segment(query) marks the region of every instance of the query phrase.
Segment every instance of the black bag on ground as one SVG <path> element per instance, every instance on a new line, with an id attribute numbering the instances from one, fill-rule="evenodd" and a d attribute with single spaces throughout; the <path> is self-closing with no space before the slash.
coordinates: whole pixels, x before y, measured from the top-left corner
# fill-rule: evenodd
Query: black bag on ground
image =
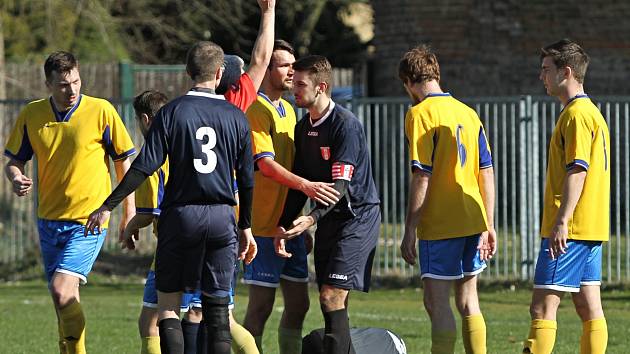
<path id="1" fill-rule="evenodd" d="M 380 328 L 373 328 L 353 328 L 350 330 L 351 334 L 351 338 L 356 354 L 407 354 L 406 348 L 403 340 L 399 336 L 388 330 Z M 324 329 L 320 328 L 312 331 L 302 339 L 302 354 L 324 354 L 323 345 Z"/>

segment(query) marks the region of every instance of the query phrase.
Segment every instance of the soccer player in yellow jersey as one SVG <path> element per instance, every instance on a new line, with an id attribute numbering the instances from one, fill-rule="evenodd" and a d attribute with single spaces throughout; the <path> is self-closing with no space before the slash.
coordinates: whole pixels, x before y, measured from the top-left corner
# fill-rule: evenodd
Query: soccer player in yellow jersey
<path id="1" fill-rule="evenodd" d="M 453 353 L 456 339 L 456 325 L 449 301 L 450 288 L 455 284 L 455 304 L 462 318 L 462 335 L 466 353 L 486 353 L 486 327 L 479 305 L 477 293 L 477 276 L 486 266 L 485 261 L 492 257 L 496 249 L 496 237 L 493 225 L 494 191 L 494 179 L 492 159 L 481 121 L 474 110 L 442 91 L 439 84 L 440 74 L 436 55 L 426 46 L 419 46 L 406 53 L 399 63 L 399 76 L 414 105 L 407 113 L 405 121 L 405 130 L 409 145 L 412 172 L 404 236 L 401 246 L 401 253 L 407 264 L 417 264 L 416 239 L 419 239 L 419 256 L 421 275 L 424 287 L 424 304 L 431 320 L 432 353 Z"/>
<path id="2" fill-rule="evenodd" d="M 580 353 L 605 353 L 608 334 L 600 297 L 602 242 L 609 240 L 610 167 L 610 139 L 607 125 L 599 110 L 584 93 L 583 83 L 590 58 L 577 43 L 564 39 L 542 49 L 540 78 L 550 96 L 557 97 L 564 106 L 559 116 L 550 141 L 541 233 L 542 241 L 535 271 L 534 287 L 530 309 L 532 321 L 528 338 L 525 343 L 524 353 L 546 354 L 552 352 L 556 334 L 556 313 L 564 292 L 571 292 L 576 311 L 582 321 L 583 330 L 580 342 Z"/>
<path id="3" fill-rule="evenodd" d="M 249 301 L 244 326 L 252 333 L 262 354 L 262 337 L 265 324 L 273 308 L 276 288 L 281 285 L 285 304 L 278 331 L 279 353 L 284 354 L 301 354 L 301 333 L 303 321 L 309 307 L 307 255 L 312 245 L 311 235 L 305 234 L 286 242 L 286 247 L 292 254 L 292 258 L 284 258 L 275 254 L 274 238 L 289 188 L 299 190 L 310 197 L 323 203 L 336 202 L 338 194 L 329 184 L 309 181 L 291 173 L 295 152 L 293 136 L 297 118 L 291 105 L 281 96 L 292 87 L 294 51 L 290 44 L 282 40 L 276 40 L 270 64 L 262 84 L 257 101 L 246 111 L 252 132 L 252 146 L 255 164 L 256 164 L 252 228 L 258 247 L 258 254 L 251 264 L 245 266 L 244 280 L 249 286 Z"/>
<path id="4" fill-rule="evenodd" d="M 99 206 L 111 191 L 111 186 L 108 156 L 113 160 L 117 177 L 121 179 L 130 166 L 129 156 L 135 153 L 135 148 L 122 121 L 113 106 L 108 101 L 80 94 L 81 82 L 78 61 L 70 52 L 55 52 L 48 57 L 44 65 L 46 84 L 51 96 L 28 104 L 21 112 L 6 144 L 5 154 L 9 159 L 5 169 L 7 178 L 12 182 L 14 192 L 19 196 L 25 196 L 32 188 L 32 179 L 24 175 L 25 165 L 34 155 L 37 159 L 38 185 L 38 231 L 45 270 L 58 319 L 60 353 L 85 353 L 85 317 L 80 303 L 79 284 L 84 284 L 104 241 L 107 225 L 93 236 L 84 238 L 84 226 L 91 211 Z M 134 200 L 127 197 L 119 231 L 123 230 L 127 222 L 135 213 Z"/>

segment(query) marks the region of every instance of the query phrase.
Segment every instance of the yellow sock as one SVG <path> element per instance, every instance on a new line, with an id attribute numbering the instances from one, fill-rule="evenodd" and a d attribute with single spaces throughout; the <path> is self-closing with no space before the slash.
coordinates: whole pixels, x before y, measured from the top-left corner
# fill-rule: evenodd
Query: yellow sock
<path id="1" fill-rule="evenodd" d="M 60 320 L 58 318 L 58 330 L 59 338 L 58 342 L 60 354 L 67 354 L 66 343 L 63 333 Z"/>
<path id="2" fill-rule="evenodd" d="M 477 315 L 467 316 L 463 318 L 462 325 L 462 336 L 466 354 L 485 354 L 487 350 L 486 347 L 486 327 L 483 315 L 479 314 Z"/>
<path id="3" fill-rule="evenodd" d="M 160 341 L 160 337 L 158 336 L 150 336 L 148 337 L 142 337 L 141 340 L 142 341 L 141 354 L 161 354 Z"/>
<path id="4" fill-rule="evenodd" d="M 280 327 L 278 329 L 278 334 L 279 354 L 301 354 L 302 350 L 302 333 L 301 329 L 292 329 Z"/>
<path id="5" fill-rule="evenodd" d="M 527 340 L 524 344 L 524 348 L 523 353 L 544 354 L 550 354 L 554 348 L 557 326 L 557 322 L 552 320 L 546 320 L 536 319 L 531 321 L 531 325 L 529 335 Z"/>
<path id="6" fill-rule="evenodd" d="M 456 340 L 456 331 L 432 331 L 431 336 L 432 341 L 431 352 L 433 354 L 453 354 Z"/>
<path id="7" fill-rule="evenodd" d="M 76 301 L 62 309 L 59 310 L 59 316 L 68 354 L 86 354 L 85 341 L 85 318 L 80 303 Z"/>
<path id="8" fill-rule="evenodd" d="M 260 354 L 263 354 L 262 339 L 262 335 L 260 336 L 253 336 L 255 342 Z"/>
<path id="9" fill-rule="evenodd" d="M 602 354 L 606 352 L 608 335 L 607 328 L 607 324 L 605 318 L 592 320 L 583 322 L 583 330 L 580 343 L 580 353 L 585 354 Z"/>
<path id="10" fill-rule="evenodd" d="M 233 321 L 230 325 L 230 331 L 232 338 L 232 347 L 233 351 L 237 354 L 259 354 L 256 342 L 254 338 L 249 331 L 239 324 Z"/>

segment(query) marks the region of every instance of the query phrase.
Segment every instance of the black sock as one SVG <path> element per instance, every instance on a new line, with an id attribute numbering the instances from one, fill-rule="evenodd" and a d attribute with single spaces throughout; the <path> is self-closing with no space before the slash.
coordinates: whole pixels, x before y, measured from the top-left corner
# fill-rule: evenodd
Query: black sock
<path id="1" fill-rule="evenodd" d="M 188 321 L 184 318 L 181 322 L 182 329 L 184 342 L 184 354 L 197 354 L 197 342 L 198 330 L 201 324 Z"/>
<path id="2" fill-rule="evenodd" d="M 228 310 L 229 297 L 212 297 L 203 295 L 202 298 L 202 309 L 205 327 L 207 334 L 207 346 L 208 354 L 231 354 L 231 338 L 229 322 L 229 308 Z"/>
<path id="3" fill-rule="evenodd" d="M 207 330 L 204 321 L 202 320 L 199 325 L 199 329 L 197 333 L 197 344 L 196 342 L 197 350 L 197 354 L 206 354 L 208 353 L 207 348 Z"/>
<path id="4" fill-rule="evenodd" d="M 160 339 L 161 354 L 184 354 L 184 342 L 181 324 L 179 319 L 173 318 L 162 319 L 158 324 Z"/>
<path id="5" fill-rule="evenodd" d="M 354 349 L 351 342 L 348 316 L 346 308 L 342 309 L 323 313 L 325 321 L 325 330 L 323 342 L 324 348 L 324 353 L 329 354 L 343 354 L 354 353 Z"/>

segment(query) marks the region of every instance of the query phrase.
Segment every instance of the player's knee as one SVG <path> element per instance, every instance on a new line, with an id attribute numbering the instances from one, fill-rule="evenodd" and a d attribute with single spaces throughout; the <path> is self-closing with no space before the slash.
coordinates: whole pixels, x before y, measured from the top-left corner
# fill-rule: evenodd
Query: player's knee
<path id="1" fill-rule="evenodd" d="M 58 308 L 62 308 L 68 305 L 76 300 L 74 292 L 67 291 L 67 288 L 63 287 L 51 286 L 50 291 L 53 301 Z"/>
<path id="2" fill-rule="evenodd" d="M 448 296 L 445 296 L 446 300 L 442 297 L 432 295 L 427 292 L 426 291 L 423 298 L 423 302 L 425 309 L 430 317 L 439 316 L 443 314 L 451 313 L 449 298 Z"/>
<path id="3" fill-rule="evenodd" d="M 229 296 L 223 297 L 205 296 L 202 297 L 202 310 L 205 324 L 208 331 L 208 336 L 213 338 L 213 342 L 231 342 L 229 319 L 229 311 L 228 307 L 229 301 Z"/>
<path id="4" fill-rule="evenodd" d="M 202 319 L 202 309 L 197 307 L 194 307 L 187 311 L 185 317 L 187 321 L 194 323 L 200 323 Z"/>
<path id="5" fill-rule="evenodd" d="M 250 297 L 250 301 L 248 305 L 247 312 L 247 317 L 251 320 L 264 323 L 270 315 L 273 309 L 273 302 L 262 301 L 258 301 L 254 300 L 253 302 Z"/>
<path id="6" fill-rule="evenodd" d="M 157 324 L 157 311 L 153 310 L 154 309 L 149 310 L 144 307 L 138 319 L 138 327 L 141 338 L 142 337 L 159 336 L 159 332 Z"/>
<path id="7" fill-rule="evenodd" d="M 574 298 L 573 300 L 576 312 L 582 321 L 586 321 L 591 320 L 595 318 L 601 317 L 603 312 L 601 305 L 596 305 L 590 304 L 586 301 L 582 299 L 578 299 Z"/>
<path id="8" fill-rule="evenodd" d="M 289 301 L 285 301 L 285 310 L 287 314 L 291 317 L 296 318 L 304 318 L 309 309 L 310 305 L 310 301 L 308 295 L 297 297 Z"/>
<path id="9" fill-rule="evenodd" d="M 335 289 L 326 288 L 322 288 L 319 299 L 321 308 L 324 312 L 328 312 L 336 310 L 345 308 L 345 304 L 344 302 L 345 298 L 338 293 Z"/>

